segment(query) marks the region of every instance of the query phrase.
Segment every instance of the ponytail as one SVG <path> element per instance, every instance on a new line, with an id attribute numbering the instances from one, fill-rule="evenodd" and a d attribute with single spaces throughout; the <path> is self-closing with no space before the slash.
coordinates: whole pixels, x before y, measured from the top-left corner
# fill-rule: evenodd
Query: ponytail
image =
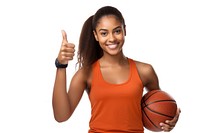
<path id="1" fill-rule="evenodd" d="M 92 64 L 100 58 L 102 57 L 103 53 L 103 52 L 100 46 L 99 45 L 98 41 L 96 41 L 95 36 L 94 38 L 92 23 L 93 19 L 93 15 L 87 19 L 83 25 L 79 40 L 79 44 L 78 53 L 77 58 L 78 56 L 78 60 L 77 64 L 79 65 L 79 69 L 83 67 L 90 68 Z"/>

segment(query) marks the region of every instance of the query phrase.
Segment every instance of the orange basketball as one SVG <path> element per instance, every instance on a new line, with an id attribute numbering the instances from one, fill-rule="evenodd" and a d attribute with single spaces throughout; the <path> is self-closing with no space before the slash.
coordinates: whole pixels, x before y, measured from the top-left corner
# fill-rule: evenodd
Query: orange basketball
<path id="1" fill-rule="evenodd" d="M 159 90 L 153 90 L 148 92 L 142 97 L 141 106 L 142 110 L 142 114 L 143 124 L 146 129 L 157 132 L 162 131 L 159 124 L 162 122 L 164 123 L 167 120 L 171 120 L 176 114 L 177 106 L 176 102 L 173 97 L 172 97 L 167 93 L 163 91 Z"/>

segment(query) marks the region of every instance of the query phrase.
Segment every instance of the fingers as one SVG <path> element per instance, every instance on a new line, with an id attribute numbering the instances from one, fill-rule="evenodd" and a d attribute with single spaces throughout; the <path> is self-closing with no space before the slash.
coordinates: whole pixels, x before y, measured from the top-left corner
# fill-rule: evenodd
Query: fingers
<path id="1" fill-rule="evenodd" d="M 179 116 L 181 112 L 180 108 L 178 108 L 175 116 L 172 120 L 166 120 L 165 123 L 160 123 L 161 129 L 166 132 L 168 132 L 172 130 L 175 126 L 179 118 Z"/>
<path id="2" fill-rule="evenodd" d="M 178 107 L 177 112 L 176 114 L 180 115 L 181 111 L 180 107 L 179 109 Z"/>
<path id="3" fill-rule="evenodd" d="M 64 64 L 68 64 L 68 61 L 73 59 L 73 58 L 75 54 L 74 55 L 75 49 L 75 45 L 71 43 L 68 43 L 67 36 L 66 32 L 64 30 L 60 31 L 62 32 L 62 43 L 58 57 L 58 59 L 59 63 Z"/>
<path id="4" fill-rule="evenodd" d="M 181 112 L 180 108 L 178 108 L 176 114 L 172 120 L 166 120 L 166 124 L 167 123 L 171 125 L 174 125 L 174 127 L 177 122 L 179 118 L 180 112 Z"/>
<path id="5" fill-rule="evenodd" d="M 66 60 L 68 60 L 68 61 L 73 59 L 73 57 L 75 54 L 74 55 L 75 50 L 74 47 L 72 47 L 62 46 L 61 51 L 60 49 L 61 62 L 65 62 L 66 65 Z"/>
<path id="6" fill-rule="evenodd" d="M 62 39 L 63 37 L 62 45 L 64 45 L 68 47 L 74 48 L 76 46 L 74 44 L 70 43 L 68 43 L 67 36 L 66 32 L 64 30 L 60 31 L 62 32 Z"/>
<path id="7" fill-rule="evenodd" d="M 167 132 L 171 131 L 174 127 L 174 126 L 163 123 L 160 123 L 161 129 L 166 132 Z"/>
<path id="8" fill-rule="evenodd" d="M 64 30 L 60 31 L 62 32 L 63 41 L 68 42 L 67 39 L 67 35 L 65 31 Z"/>

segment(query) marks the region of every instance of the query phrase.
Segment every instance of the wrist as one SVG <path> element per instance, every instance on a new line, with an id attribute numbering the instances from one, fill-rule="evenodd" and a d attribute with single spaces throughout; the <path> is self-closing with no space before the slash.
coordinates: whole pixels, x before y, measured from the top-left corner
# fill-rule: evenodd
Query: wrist
<path id="1" fill-rule="evenodd" d="M 68 64 L 63 64 L 59 63 L 58 59 L 56 58 L 55 62 L 55 66 L 58 68 L 67 68 L 68 66 Z"/>

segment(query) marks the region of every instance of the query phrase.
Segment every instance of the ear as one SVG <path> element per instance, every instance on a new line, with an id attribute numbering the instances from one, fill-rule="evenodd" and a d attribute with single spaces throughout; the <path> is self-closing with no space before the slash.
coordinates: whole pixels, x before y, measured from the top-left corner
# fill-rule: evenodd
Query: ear
<path id="1" fill-rule="evenodd" d="M 96 41 L 98 41 L 98 39 L 96 31 L 93 30 L 94 38 L 95 36 Z"/>

